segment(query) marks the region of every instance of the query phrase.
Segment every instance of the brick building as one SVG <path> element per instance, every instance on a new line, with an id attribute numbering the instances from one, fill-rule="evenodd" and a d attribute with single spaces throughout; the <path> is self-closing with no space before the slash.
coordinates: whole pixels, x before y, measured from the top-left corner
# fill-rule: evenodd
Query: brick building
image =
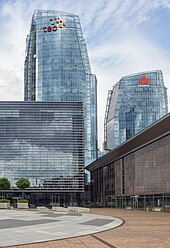
<path id="1" fill-rule="evenodd" d="M 170 113 L 169 113 L 137 135 L 117 147 L 86 167 L 91 173 L 91 182 L 92 204 L 105 207 L 117 207 L 133 209 L 140 209 L 156 211 L 163 211 L 170 212 Z"/>

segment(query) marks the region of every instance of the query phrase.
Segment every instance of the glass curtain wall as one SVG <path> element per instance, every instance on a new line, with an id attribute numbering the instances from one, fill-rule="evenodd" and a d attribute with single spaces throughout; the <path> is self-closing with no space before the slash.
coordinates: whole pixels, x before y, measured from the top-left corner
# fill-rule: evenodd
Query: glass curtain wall
<path id="1" fill-rule="evenodd" d="M 79 17 L 75 15 L 63 12 L 55 11 L 50 11 L 36 10 L 33 15 L 30 33 L 27 38 L 25 65 L 25 101 L 65 101 L 72 102 L 76 101 L 83 102 L 84 106 L 84 139 L 85 161 L 85 166 L 96 159 L 97 143 L 97 134 L 96 87 L 96 76 L 91 71 L 86 45 L 82 32 Z"/>
<path id="2" fill-rule="evenodd" d="M 47 189 L 54 189 L 58 192 L 83 192 L 84 188 L 84 135 L 83 128 L 83 106 L 81 102 L 11 102 L 0 102 L 0 177 L 7 177 L 10 181 L 12 187 L 16 187 L 15 182 L 22 177 L 28 179 L 31 184 L 30 186 L 33 190 L 34 188 Z"/>
<path id="3" fill-rule="evenodd" d="M 105 118 L 105 149 L 112 149 L 127 140 L 131 138 L 138 133 L 166 114 L 168 113 L 168 109 L 167 90 L 164 84 L 162 72 L 158 70 L 159 71 L 150 71 L 122 77 L 118 83 L 114 86 L 111 92 L 109 90 L 109 95 L 107 103 Z"/>

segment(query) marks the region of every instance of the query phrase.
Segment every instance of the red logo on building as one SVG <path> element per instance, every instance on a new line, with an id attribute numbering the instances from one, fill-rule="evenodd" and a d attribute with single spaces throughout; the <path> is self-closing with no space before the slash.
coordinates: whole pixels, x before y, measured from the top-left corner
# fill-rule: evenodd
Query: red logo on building
<path id="1" fill-rule="evenodd" d="M 138 79 L 139 86 L 140 85 L 148 85 L 149 83 L 149 79 L 145 76 L 144 76 Z"/>

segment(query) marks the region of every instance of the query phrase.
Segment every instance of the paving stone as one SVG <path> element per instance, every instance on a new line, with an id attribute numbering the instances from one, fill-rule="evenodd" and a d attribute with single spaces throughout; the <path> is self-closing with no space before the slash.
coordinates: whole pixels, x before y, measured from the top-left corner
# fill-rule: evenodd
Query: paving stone
<path id="1" fill-rule="evenodd" d="M 13 248 L 37 248 L 41 247 L 48 248 L 56 248 L 54 247 L 69 248 L 73 247 L 76 248 L 106 248 L 110 247 L 115 248 L 170 248 L 170 214 L 166 213 L 153 212 L 135 211 L 130 210 L 110 209 L 104 209 L 100 208 L 98 209 L 92 209 L 91 213 L 99 215 L 109 216 L 122 218 L 125 222 L 124 224 L 114 229 L 81 237 L 45 242 L 37 244 L 32 244 L 20 246 L 13 246 Z"/>
<path id="2" fill-rule="evenodd" d="M 77 215 L 60 215 L 56 218 L 56 213 L 32 212 L 27 214 L 22 211 L 9 210 L 0 212 L 0 247 L 6 247 L 12 245 L 18 246 L 23 245 L 31 246 L 30 242 L 31 243 L 42 242 L 73 237 L 85 235 L 95 233 L 109 229 L 121 224 L 122 221 L 116 218 L 99 215 L 89 214 L 85 214 Z M 84 246 L 83 242 L 79 242 L 80 244 Z M 45 246 L 45 243 L 42 243 L 42 246 Z"/>

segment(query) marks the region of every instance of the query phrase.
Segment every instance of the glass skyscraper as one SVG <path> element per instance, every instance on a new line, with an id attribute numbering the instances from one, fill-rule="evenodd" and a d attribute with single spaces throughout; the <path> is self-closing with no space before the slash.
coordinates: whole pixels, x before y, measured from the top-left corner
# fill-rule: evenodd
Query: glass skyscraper
<path id="1" fill-rule="evenodd" d="M 25 75 L 24 79 L 25 89 L 25 101 L 76 102 L 82 102 L 84 107 L 84 141 L 85 161 L 85 165 L 87 165 L 96 159 L 97 143 L 97 108 L 96 99 L 97 95 L 96 88 L 96 76 L 91 71 L 86 45 L 83 37 L 79 17 L 72 14 L 50 10 L 36 10 L 33 15 L 30 33 L 27 38 L 25 65 Z"/>
<path id="2" fill-rule="evenodd" d="M 123 142 L 129 139 L 144 129 L 167 113 L 168 113 L 168 109 L 167 90 L 164 84 L 162 71 L 158 70 L 150 71 L 139 73 L 132 75 L 122 77 L 119 81 L 108 94 L 105 117 L 104 128 L 104 140 L 106 149 L 112 149 Z"/>
<path id="3" fill-rule="evenodd" d="M 83 104 L 80 102 L 68 102 L 64 103 L 58 102 L 0 102 L 0 177 L 6 177 L 10 180 L 12 188 L 16 188 L 15 184 L 18 179 L 23 177 L 30 181 L 30 190 L 48 190 L 59 192 L 84 192 L 84 159 L 83 114 Z"/>

